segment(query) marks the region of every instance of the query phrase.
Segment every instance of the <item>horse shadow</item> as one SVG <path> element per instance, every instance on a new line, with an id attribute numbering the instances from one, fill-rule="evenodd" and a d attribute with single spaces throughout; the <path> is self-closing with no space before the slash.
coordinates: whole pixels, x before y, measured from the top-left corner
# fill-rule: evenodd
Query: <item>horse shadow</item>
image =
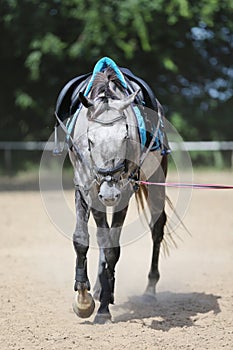
<path id="1" fill-rule="evenodd" d="M 206 314 L 212 311 L 215 315 L 221 312 L 218 299 L 222 297 L 211 294 L 200 293 L 196 292 L 192 293 L 182 293 L 162 292 L 157 294 L 157 298 L 152 300 L 145 301 L 145 297 L 134 296 L 130 297 L 127 301 L 122 304 L 114 306 L 112 310 L 114 318 L 114 323 L 125 322 L 129 321 L 132 322 L 141 322 L 143 325 L 155 330 L 169 331 L 171 328 L 180 327 L 190 327 L 195 325 L 195 322 L 208 316 Z"/>

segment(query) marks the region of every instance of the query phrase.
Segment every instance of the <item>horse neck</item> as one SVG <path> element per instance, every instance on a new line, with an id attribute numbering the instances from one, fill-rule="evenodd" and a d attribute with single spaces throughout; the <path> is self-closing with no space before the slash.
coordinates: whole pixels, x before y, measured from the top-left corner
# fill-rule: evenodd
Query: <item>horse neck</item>
<path id="1" fill-rule="evenodd" d="M 124 112 L 126 117 L 128 128 L 128 142 L 127 155 L 127 159 L 130 161 L 129 164 L 131 163 L 133 170 L 135 167 L 135 162 L 138 166 L 140 162 L 141 152 L 141 148 L 140 139 L 138 131 L 138 127 L 136 117 L 133 111 L 132 106 L 129 106 Z"/>

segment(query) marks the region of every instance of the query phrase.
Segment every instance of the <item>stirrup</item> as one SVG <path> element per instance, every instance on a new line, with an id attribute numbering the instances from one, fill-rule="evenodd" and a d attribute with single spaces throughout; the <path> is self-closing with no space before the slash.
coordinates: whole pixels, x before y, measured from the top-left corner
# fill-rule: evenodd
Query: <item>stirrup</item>
<path id="1" fill-rule="evenodd" d="M 54 131 L 54 142 L 53 155 L 56 156 L 60 156 L 62 153 L 63 152 L 63 148 L 60 147 L 60 144 L 58 140 L 58 134 L 57 127 L 55 124 Z"/>

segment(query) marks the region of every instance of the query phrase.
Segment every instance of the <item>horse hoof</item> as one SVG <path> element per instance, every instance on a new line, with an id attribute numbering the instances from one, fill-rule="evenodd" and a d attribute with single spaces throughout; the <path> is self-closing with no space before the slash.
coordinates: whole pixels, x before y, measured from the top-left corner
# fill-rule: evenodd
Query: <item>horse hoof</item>
<path id="1" fill-rule="evenodd" d="M 83 318 L 87 318 L 91 316 L 95 308 L 95 303 L 90 293 L 86 292 L 88 291 L 86 290 L 82 291 L 79 291 L 79 292 L 75 294 L 75 299 L 73 303 L 73 310 L 78 317 Z"/>
<path id="2" fill-rule="evenodd" d="M 105 313 L 103 314 L 99 313 L 99 314 L 97 313 L 96 317 L 95 315 L 94 323 L 97 324 L 107 324 L 112 323 L 111 316 L 109 313 Z"/>
<path id="3" fill-rule="evenodd" d="M 152 293 L 149 293 L 145 292 L 142 296 L 142 302 L 149 305 L 150 304 L 155 304 L 157 301 L 156 295 Z"/>

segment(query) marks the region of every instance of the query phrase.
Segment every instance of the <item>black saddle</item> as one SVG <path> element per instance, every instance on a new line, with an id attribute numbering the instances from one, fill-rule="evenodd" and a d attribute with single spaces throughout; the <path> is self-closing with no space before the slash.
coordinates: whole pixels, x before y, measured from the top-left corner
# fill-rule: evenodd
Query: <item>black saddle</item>
<path id="1" fill-rule="evenodd" d="M 92 72 L 76 77 L 69 81 L 63 88 L 59 94 L 57 99 L 56 106 L 56 112 L 60 119 L 63 121 L 73 115 L 77 109 L 80 103 L 78 96 L 80 92 L 84 92 L 90 79 L 92 75 Z M 128 86 L 127 88 L 130 94 L 135 91 L 134 85 L 133 87 L 132 82 L 136 83 L 141 89 L 143 96 L 143 103 L 147 107 L 157 111 L 157 104 L 155 96 L 152 90 L 146 82 L 142 79 L 134 75 L 129 69 L 125 68 L 119 68 L 124 75 Z M 136 97 L 136 103 L 141 104 L 142 102 L 141 97 Z"/>
<path id="2" fill-rule="evenodd" d="M 63 121 L 69 118 L 71 120 L 73 116 L 80 106 L 79 93 L 82 92 L 84 93 L 89 85 L 93 74 L 92 72 L 76 77 L 69 81 L 63 88 L 59 94 L 57 99 L 56 106 L 56 113 L 60 120 Z M 97 64 L 97 66 L 100 61 L 103 67 L 109 62 L 114 65 L 120 76 L 122 75 L 127 87 L 126 88 L 129 94 L 136 91 L 139 87 L 141 90 L 141 94 L 138 94 L 135 99 L 135 103 L 140 106 L 144 106 L 156 111 L 158 111 L 158 102 L 152 90 L 148 84 L 142 79 L 134 75 L 129 69 L 121 67 L 117 67 L 115 63 L 111 59 L 107 58 L 102 58 Z M 170 152 L 165 132 L 161 130 L 160 134 L 161 134 L 159 146 L 164 154 L 170 153 Z M 150 141 L 155 122 L 154 120 L 148 120 L 151 118 L 143 118 L 145 119 L 147 134 L 147 143 Z M 163 120 L 161 120 L 161 128 L 163 129 Z M 159 105 L 160 111 L 162 107 L 159 103 Z M 59 124 L 58 120 L 56 126 L 58 126 Z"/>

